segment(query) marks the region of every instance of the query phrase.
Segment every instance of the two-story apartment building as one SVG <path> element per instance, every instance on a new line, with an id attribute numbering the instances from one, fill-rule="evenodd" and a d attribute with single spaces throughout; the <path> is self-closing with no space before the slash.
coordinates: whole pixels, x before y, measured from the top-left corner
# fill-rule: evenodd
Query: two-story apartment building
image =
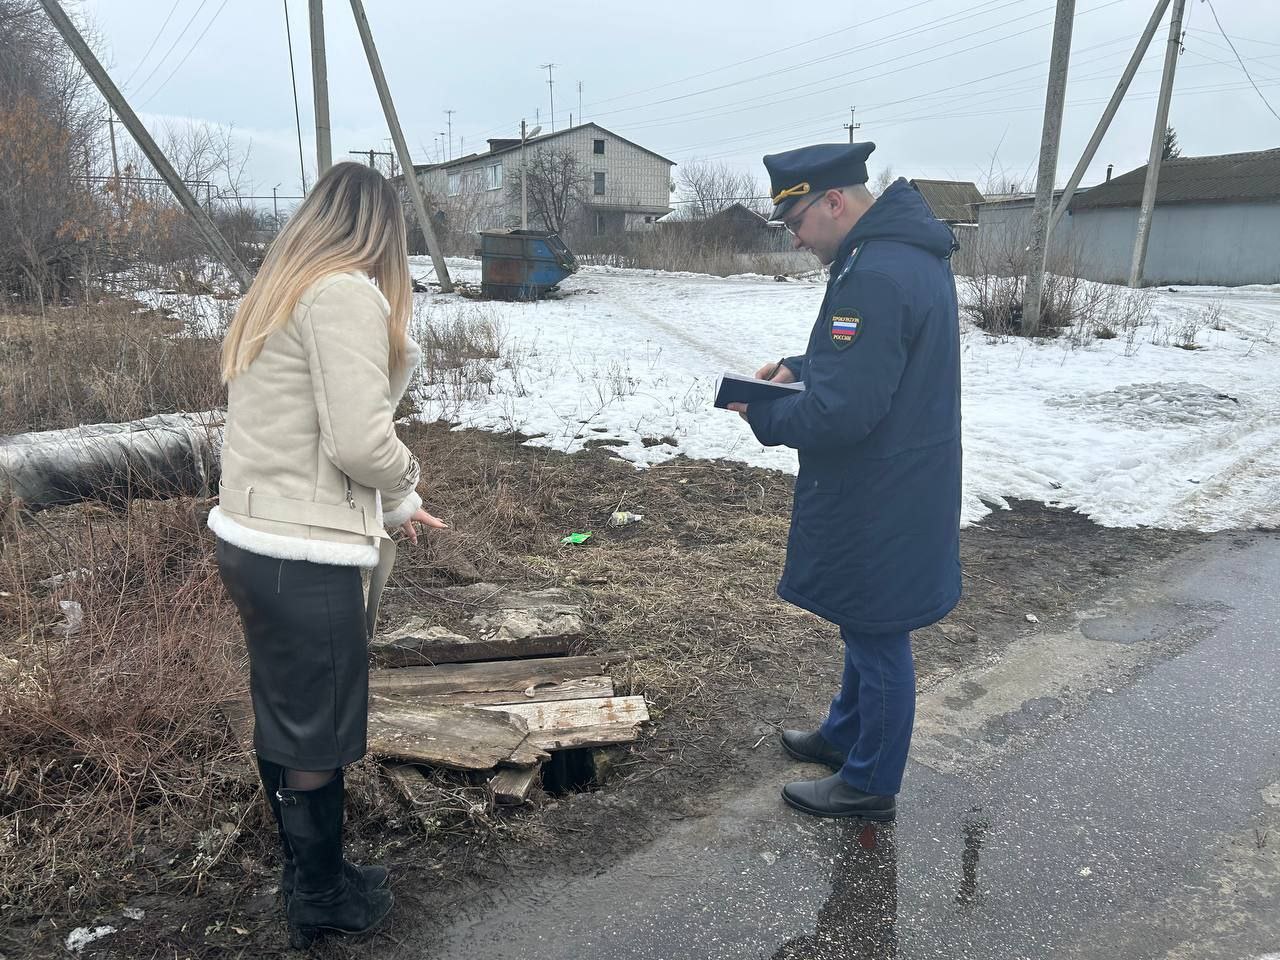
<path id="1" fill-rule="evenodd" d="M 637 229 L 671 212 L 671 172 L 674 162 L 596 124 L 588 123 L 527 139 L 523 147 L 527 171 L 540 150 L 552 157 L 572 157 L 577 182 L 573 184 L 573 229 L 581 235 L 599 235 Z M 519 226 L 520 211 L 518 186 L 522 161 L 521 141 L 517 138 L 489 140 L 490 150 L 437 164 L 415 165 L 415 172 L 440 217 L 453 230 L 475 231 Z M 529 204 L 529 227 L 543 229 L 534 203 Z M 528 173 L 530 188 L 534 183 L 534 173 Z"/>

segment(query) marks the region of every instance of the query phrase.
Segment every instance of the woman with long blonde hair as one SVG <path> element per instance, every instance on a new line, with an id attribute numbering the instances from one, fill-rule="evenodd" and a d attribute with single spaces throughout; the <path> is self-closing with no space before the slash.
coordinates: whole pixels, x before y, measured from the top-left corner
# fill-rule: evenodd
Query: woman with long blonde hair
<path id="1" fill-rule="evenodd" d="M 446 525 L 421 508 L 418 460 L 395 435 L 393 414 L 421 354 L 406 332 L 411 309 L 405 225 L 397 193 L 378 172 L 354 163 L 339 163 L 323 174 L 274 243 L 228 330 L 221 360 L 229 397 L 219 503 L 210 516 L 222 579 L 240 614 L 249 655 L 257 766 L 278 827 L 284 864 L 281 883 L 292 942 L 303 947 L 322 932 L 365 933 L 383 920 L 392 906 L 385 867 L 352 865 L 342 858 L 343 768 L 366 753 L 368 635 L 372 632 L 380 588 L 395 556 L 387 531 L 399 528 L 416 544 L 416 523 L 439 528 Z M 361 568 L 375 570 L 367 602 L 362 584 Z"/>

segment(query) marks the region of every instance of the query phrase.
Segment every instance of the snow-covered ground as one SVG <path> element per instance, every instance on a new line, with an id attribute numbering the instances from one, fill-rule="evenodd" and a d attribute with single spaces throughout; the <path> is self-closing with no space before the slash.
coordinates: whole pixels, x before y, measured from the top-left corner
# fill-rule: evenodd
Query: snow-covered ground
<path id="1" fill-rule="evenodd" d="M 1280 526 L 1280 287 L 1156 290 L 1151 318 L 1135 334 L 1075 347 L 1065 341 L 994 340 L 966 323 L 963 335 L 965 477 L 965 519 L 971 523 L 1008 498 L 1026 498 L 1077 509 L 1101 523 L 1213 530 L 1254 525 Z M 760 447 L 740 418 L 710 405 L 717 376 L 725 370 L 749 374 L 766 362 L 802 351 L 824 291 L 822 280 L 781 282 L 761 276 L 718 277 L 588 267 L 562 284 L 563 298 L 528 304 L 471 301 L 456 295 L 417 295 L 420 319 L 444 325 L 466 316 L 494 322 L 502 338 L 502 359 L 472 362 L 490 383 L 464 390 L 455 383 L 426 384 L 418 393 L 425 419 L 445 418 L 461 426 L 536 434 L 531 443 L 571 452 L 591 440 L 615 439 L 617 454 L 643 467 L 677 455 L 729 459 L 795 472 L 794 451 Z M 1195 350 L 1180 349 L 1173 332 L 1188 323 L 1199 326 Z M 456 278 L 479 283 L 477 261 L 450 260 Z M 415 258 L 414 274 L 427 276 L 431 262 Z"/>

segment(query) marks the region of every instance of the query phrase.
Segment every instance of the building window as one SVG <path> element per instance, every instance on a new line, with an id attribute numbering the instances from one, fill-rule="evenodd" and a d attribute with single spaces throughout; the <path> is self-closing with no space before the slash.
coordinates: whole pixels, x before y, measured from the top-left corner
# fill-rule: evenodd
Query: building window
<path id="1" fill-rule="evenodd" d="M 594 195 L 599 196 L 604 196 L 606 191 L 605 184 L 606 173 L 597 171 L 594 175 Z"/>
<path id="2" fill-rule="evenodd" d="M 605 141 L 602 139 L 595 139 L 593 142 L 593 152 L 597 155 L 605 155 Z"/>
<path id="3" fill-rule="evenodd" d="M 490 190 L 498 189 L 502 187 L 503 180 L 502 176 L 503 170 L 501 163 L 496 163 L 487 166 L 485 173 L 485 189 Z"/>
<path id="4" fill-rule="evenodd" d="M 461 173 L 450 172 L 448 175 L 448 192 L 449 196 L 457 196 L 461 194 L 462 190 L 462 177 Z"/>
<path id="5" fill-rule="evenodd" d="M 596 236 L 602 236 L 606 231 L 606 216 L 602 213 L 596 213 L 594 219 L 594 231 Z"/>

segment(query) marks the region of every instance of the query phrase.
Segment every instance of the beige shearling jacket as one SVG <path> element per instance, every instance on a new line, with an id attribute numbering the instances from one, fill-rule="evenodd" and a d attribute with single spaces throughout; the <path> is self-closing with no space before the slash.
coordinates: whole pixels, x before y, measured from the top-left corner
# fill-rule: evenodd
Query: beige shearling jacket
<path id="1" fill-rule="evenodd" d="M 268 338 L 256 360 L 229 383 L 219 502 L 207 524 L 219 538 L 254 553 L 285 559 L 365 567 L 378 565 L 380 542 L 422 505 L 416 489 L 420 474 L 419 462 L 394 433 L 394 411 L 419 361 L 421 350 L 411 340 L 404 370 L 388 371 L 388 302 L 366 274 L 355 272 L 326 276 L 306 289 L 287 323 Z"/>

